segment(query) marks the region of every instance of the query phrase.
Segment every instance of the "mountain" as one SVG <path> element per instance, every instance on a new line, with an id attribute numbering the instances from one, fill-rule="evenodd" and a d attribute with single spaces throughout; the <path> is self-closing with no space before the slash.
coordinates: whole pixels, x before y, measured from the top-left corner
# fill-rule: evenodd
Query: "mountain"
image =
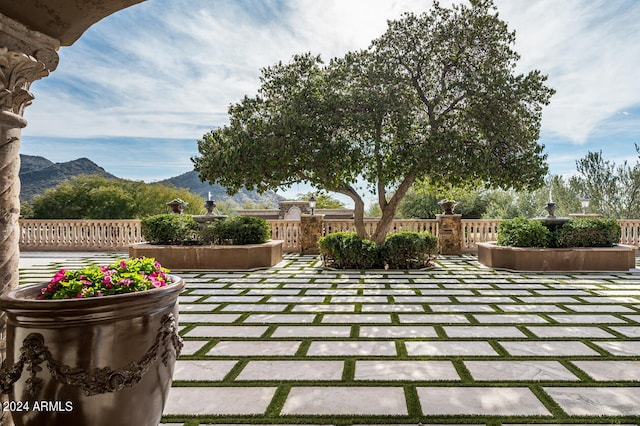
<path id="1" fill-rule="evenodd" d="M 219 185 L 212 185 L 201 181 L 196 171 L 191 171 L 162 181 L 158 183 L 165 184 L 170 184 L 180 188 L 184 188 L 207 199 L 209 191 L 211 194 L 211 199 L 218 201 L 227 201 L 229 198 L 241 205 L 252 202 L 260 203 L 265 201 L 268 202 L 275 208 L 278 202 L 285 198 L 271 191 L 267 191 L 261 195 L 254 191 L 250 191 L 243 187 L 237 194 L 231 196 L 227 194 L 226 189 Z"/>
<path id="2" fill-rule="evenodd" d="M 20 174 L 21 176 L 26 173 L 33 171 L 39 170 L 54 165 L 53 162 L 43 157 L 38 156 L 22 155 L 21 153 L 20 157 L 21 161 Z"/>
<path id="3" fill-rule="evenodd" d="M 60 183 L 74 176 L 86 174 L 96 174 L 115 179 L 117 178 L 87 158 L 82 158 L 71 161 L 60 163 L 54 163 L 45 158 L 37 156 L 21 155 L 21 166 L 19 175 L 21 182 L 21 190 L 20 197 L 22 202 L 27 201 L 31 201 L 36 195 L 40 195 L 47 189 L 55 187 Z"/>
<path id="4" fill-rule="evenodd" d="M 19 175 L 21 182 L 21 192 L 20 197 L 22 202 L 31 201 L 35 196 L 43 193 L 46 189 L 53 188 L 63 181 L 75 176 L 85 174 L 98 174 L 108 178 L 117 179 L 117 177 L 107 172 L 101 167 L 87 158 L 82 158 L 67 162 L 59 163 L 54 163 L 43 157 L 20 154 L 21 166 Z M 219 185 L 211 185 L 200 181 L 197 172 L 193 171 L 158 182 L 162 184 L 170 184 L 180 188 L 184 188 L 207 199 L 209 191 L 212 193 L 212 199 L 219 201 L 225 201 L 232 199 L 241 205 L 251 202 L 260 203 L 267 201 L 275 207 L 280 200 L 284 200 L 284 198 L 271 191 L 265 193 L 261 195 L 256 192 L 243 189 L 233 196 L 228 195 L 225 189 Z"/>

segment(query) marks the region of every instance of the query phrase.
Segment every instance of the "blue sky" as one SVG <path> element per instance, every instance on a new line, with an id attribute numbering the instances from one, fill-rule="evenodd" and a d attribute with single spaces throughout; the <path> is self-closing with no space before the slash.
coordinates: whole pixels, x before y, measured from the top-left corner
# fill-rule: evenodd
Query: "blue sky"
<path id="1" fill-rule="evenodd" d="M 326 59 L 368 46 L 369 42 L 384 32 L 387 19 L 395 19 L 406 11 L 423 12 L 432 2 L 423 0 L 149 0 L 115 14 L 94 25 L 73 46 L 60 48 L 60 67 L 48 77 L 33 84 L 31 90 L 37 98 L 24 114 L 30 123 L 23 131 L 22 154 L 40 155 L 58 163 L 86 156 L 117 176 L 151 182 L 192 170 L 191 156 L 197 155 L 196 141 L 208 130 L 226 123 L 228 105 L 256 92 L 259 85 L 259 69 L 281 61 L 287 61 L 293 54 L 310 51 Z M 640 0 L 495 0 L 501 17 L 516 31 L 516 50 L 522 55 L 517 72 L 539 69 L 549 76 L 548 84 L 558 92 L 544 111 L 541 142 L 546 146 L 551 173 L 565 175 L 575 174 L 575 161 L 590 151 L 602 151 L 607 160 L 636 162 L 634 143 L 640 143 Z M 309 189 L 301 184 L 283 195 L 291 196 Z"/>

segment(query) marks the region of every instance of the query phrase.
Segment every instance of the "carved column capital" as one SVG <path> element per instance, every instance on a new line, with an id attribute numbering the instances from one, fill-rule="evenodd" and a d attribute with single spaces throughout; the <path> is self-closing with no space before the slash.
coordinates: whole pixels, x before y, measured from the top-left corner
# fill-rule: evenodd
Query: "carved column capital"
<path id="1" fill-rule="evenodd" d="M 0 126 L 11 128 L 21 128 L 26 126 L 26 120 L 22 117 L 25 107 L 29 105 L 34 97 L 28 90 L 32 82 L 46 76 L 57 67 L 59 58 L 56 51 L 59 46 L 59 42 L 43 34 L 29 30 L 23 25 L 5 16 L 0 13 Z"/>

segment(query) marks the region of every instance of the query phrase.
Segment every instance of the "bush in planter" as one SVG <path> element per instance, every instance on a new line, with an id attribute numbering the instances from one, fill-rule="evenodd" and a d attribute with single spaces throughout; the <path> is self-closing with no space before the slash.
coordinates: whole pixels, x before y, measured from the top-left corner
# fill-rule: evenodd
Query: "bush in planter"
<path id="1" fill-rule="evenodd" d="M 141 230 L 143 238 L 151 244 L 194 244 L 198 238 L 199 226 L 192 216 L 188 215 L 172 214 L 159 214 L 142 219 L 141 224 Z"/>
<path id="2" fill-rule="evenodd" d="M 502 246 L 525 247 L 548 247 L 552 245 L 553 237 L 552 232 L 539 221 L 522 218 L 516 218 L 514 219 L 504 220 L 499 227 L 497 243 Z"/>
<path id="3" fill-rule="evenodd" d="M 261 244 L 267 242 L 271 237 L 271 232 L 270 225 L 264 219 L 247 216 L 235 216 L 217 222 L 204 228 L 201 235 L 203 242 L 211 244 L 232 244 L 236 245 L 255 244 Z"/>
<path id="4" fill-rule="evenodd" d="M 580 219 L 573 219 L 565 223 L 558 232 L 557 237 L 557 247 L 610 247 L 619 243 L 621 238 L 621 228 L 618 222 L 614 219 L 592 218 L 582 218 Z"/>
<path id="5" fill-rule="evenodd" d="M 426 232 L 419 233 L 413 232 L 398 232 L 387 236 L 381 247 L 381 254 L 382 258 L 390 268 L 400 269 L 418 268 L 427 266 L 431 260 L 435 258 L 438 252 L 438 238 L 431 234 Z"/>

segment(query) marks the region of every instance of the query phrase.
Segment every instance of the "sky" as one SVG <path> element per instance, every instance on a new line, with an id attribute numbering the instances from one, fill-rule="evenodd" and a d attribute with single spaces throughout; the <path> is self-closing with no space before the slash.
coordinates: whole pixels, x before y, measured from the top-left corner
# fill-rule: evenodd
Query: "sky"
<path id="1" fill-rule="evenodd" d="M 86 156 L 117 177 L 152 182 L 192 171 L 191 157 L 197 155 L 197 141 L 205 132 L 228 123 L 227 106 L 257 93 L 260 69 L 281 61 L 286 62 L 296 53 L 311 52 L 327 59 L 365 48 L 385 31 L 388 19 L 398 19 L 404 11 L 419 13 L 429 10 L 430 0 L 149 0 L 111 15 L 94 25 L 73 46 L 60 48 L 60 67 L 49 76 L 32 84 L 31 91 L 37 98 L 24 114 L 30 124 L 23 130 L 21 154 L 39 155 L 58 163 Z M 590 152 L 602 151 L 606 160 L 635 163 L 638 158 L 634 144 L 640 142 L 640 0 L 495 0 L 501 18 L 516 32 L 515 50 L 521 55 L 516 71 L 523 74 L 536 68 L 548 76 L 548 85 L 557 91 L 550 104 L 544 109 L 540 143 L 544 145 L 551 173 L 567 176 L 576 173 L 576 161 Z M 291 198 L 310 189 L 301 184 L 280 193 Z M 442 6 L 453 3 L 449 0 L 441 0 Z"/>

